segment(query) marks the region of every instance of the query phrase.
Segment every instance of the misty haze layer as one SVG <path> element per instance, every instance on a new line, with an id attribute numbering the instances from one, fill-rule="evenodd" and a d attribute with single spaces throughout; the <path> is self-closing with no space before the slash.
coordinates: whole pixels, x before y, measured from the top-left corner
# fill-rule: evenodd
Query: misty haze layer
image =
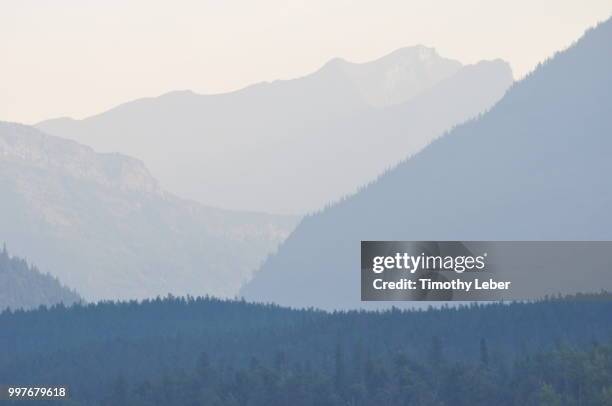
<path id="1" fill-rule="evenodd" d="M 234 295 L 241 284 L 261 262 L 288 234 L 294 226 L 296 219 L 292 217 L 227 211 L 205 207 L 197 203 L 183 200 L 162 191 L 141 162 L 119 154 L 97 154 L 91 148 L 63 139 L 47 135 L 32 127 L 0 122 L 0 213 L 0 241 L 6 241 L 10 251 L 35 263 L 90 300 L 116 298 L 128 299 L 150 297 L 168 294 L 213 294 L 221 296 Z"/>
<path id="2" fill-rule="evenodd" d="M 274 256 L 270 257 L 255 277 L 242 291 L 247 299 L 273 302 L 295 306 L 315 306 L 327 309 L 366 306 L 360 300 L 360 240 L 407 240 L 411 241 L 472 240 L 612 240 L 612 189 L 609 183 L 612 166 L 612 19 L 585 34 L 577 44 L 545 63 L 529 76 L 512 87 L 498 104 L 486 114 L 453 130 L 352 197 L 312 216 L 307 216 Z"/>
<path id="3" fill-rule="evenodd" d="M 513 81 L 509 66 L 503 61 L 484 62 L 464 67 L 458 62 L 440 57 L 433 49 L 417 46 L 401 49 L 370 63 L 356 64 L 335 58 L 313 74 L 298 79 L 257 84 L 236 92 L 216 95 L 199 95 L 188 91 L 171 93 L 155 98 L 137 100 L 83 120 L 59 119 L 42 122 L 37 127 L 51 134 L 76 140 L 103 152 L 121 152 L 142 159 L 165 188 L 179 195 L 216 207 L 277 213 L 303 213 L 315 210 L 354 191 L 406 157 L 416 152 L 444 131 L 489 108 L 501 97 Z"/>

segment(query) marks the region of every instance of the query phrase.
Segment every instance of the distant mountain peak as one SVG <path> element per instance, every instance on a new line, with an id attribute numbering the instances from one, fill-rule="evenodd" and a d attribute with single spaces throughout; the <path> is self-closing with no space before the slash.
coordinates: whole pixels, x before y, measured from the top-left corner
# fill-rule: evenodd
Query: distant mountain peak
<path id="1" fill-rule="evenodd" d="M 397 58 L 412 58 L 421 61 L 425 61 L 441 57 L 435 48 L 422 45 L 418 44 L 420 45 L 407 46 L 399 48 L 380 58 L 378 60 L 384 59 Z"/>
<path id="2" fill-rule="evenodd" d="M 341 57 L 335 57 L 331 59 L 323 65 L 323 68 L 328 67 L 341 67 L 347 65 L 353 65 L 357 66 L 364 65 L 371 65 L 383 63 L 396 62 L 400 60 L 406 60 L 425 61 L 433 59 L 445 59 L 440 56 L 435 48 L 422 45 L 414 45 L 412 46 L 407 46 L 396 49 L 388 53 L 374 59 L 362 62 L 354 62 Z"/>
<path id="3" fill-rule="evenodd" d="M 175 90 L 164 93 L 157 97 L 195 97 L 200 96 L 200 94 L 193 91 L 194 90 L 187 89 L 183 89 L 185 90 Z"/>
<path id="4" fill-rule="evenodd" d="M 375 107 L 383 107 L 406 102 L 428 88 L 456 73 L 462 66 L 461 62 L 441 57 L 434 48 L 421 45 L 400 48 L 375 60 L 359 63 L 351 62 L 341 58 L 333 58 L 321 70 L 338 70 L 348 77 L 359 90 L 366 102 Z"/>

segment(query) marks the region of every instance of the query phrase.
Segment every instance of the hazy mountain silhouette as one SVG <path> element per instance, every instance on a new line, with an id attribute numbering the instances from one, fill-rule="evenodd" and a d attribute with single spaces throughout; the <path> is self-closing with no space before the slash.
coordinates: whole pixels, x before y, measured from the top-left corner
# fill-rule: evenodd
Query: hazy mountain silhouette
<path id="1" fill-rule="evenodd" d="M 318 209 L 326 203 L 354 191 L 357 186 L 373 179 L 385 169 L 421 148 L 445 130 L 478 114 L 497 101 L 512 82 L 511 72 L 507 64 L 497 61 L 462 67 L 461 63 L 440 57 L 433 49 L 417 46 L 401 49 L 375 61 L 360 64 L 334 59 L 312 74 L 301 78 L 254 85 L 232 93 L 213 95 L 201 95 L 185 91 L 129 102 L 101 114 L 81 120 L 60 119 L 41 122 L 38 127 L 51 134 L 71 138 L 101 151 L 120 152 L 143 159 L 164 188 L 180 195 L 217 207 L 285 213 L 302 213 Z"/>
<path id="2" fill-rule="evenodd" d="M 68 305 L 82 301 L 81 297 L 74 291 L 64 286 L 55 278 L 49 274 L 43 274 L 35 267 L 28 264 L 25 260 L 10 256 L 5 247 L 0 252 L 0 311 L 7 308 L 16 309 L 33 309 L 42 305 L 47 306 L 61 303 Z"/>
<path id="3" fill-rule="evenodd" d="M 162 191 L 141 162 L 119 154 L 100 154 L 78 143 L 47 135 L 32 127 L 0 122 L 0 213 L 0 241 L 6 241 L 14 253 L 44 266 L 46 270 L 80 292 L 87 299 L 116 298 L 139 298 L 167 294 L 199 294 L 234 295 L 241 284 L 276 245 L 287 236 L 297 220 L 293 217 L 221 210 L 183 200 Z"/>
<path id="4" fill-rule="evenodd" d="M 271 301 L 286 305 L 330 308 L 359 306 L 360 240 L 612 240 L 612 190 L 610 186 L 612 139 L 612 19 L 587 32 L 579 42 L 540 66 L 530 75 L 513 86 L 493 109 L 479 118 L 456 128 L 351 197 L 303 220 L 296 230 L 282 245 L 277 254 L 269 257 L 255 278 L 241 290 L 247 299 Z"/>

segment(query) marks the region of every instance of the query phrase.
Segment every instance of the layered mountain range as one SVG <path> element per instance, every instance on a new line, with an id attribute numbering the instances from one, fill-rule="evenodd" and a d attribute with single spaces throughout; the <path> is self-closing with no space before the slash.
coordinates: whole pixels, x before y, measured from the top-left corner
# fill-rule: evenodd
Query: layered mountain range
<path id="1" fill-rule="evenodd" d="M 413 154 L 448 129 L 482 112 L 498 101 L 513 81 L 509 65 L 499 60 L 464 66 L 456 61 L 440 57 L 432 47 L 417 46 L 400 49 L 372 62 L 352 63 L 342 59 L 334 59 L 312 74 L 297 79 L 260 83 L 231 93 L 203 95 L 187 91 L 172 92 L 158 97 L 135 100 L 94 116 L 79 120 L 65 118 L 45 121 L 36 126 L 47 133 L 76 140 L 103 152 L 121 152 L 143 160 L 164 188 L 176 194 L 208 205 L 230 209 L 297 214 L 313 211 L 354 191 L 406 157 Z"/>

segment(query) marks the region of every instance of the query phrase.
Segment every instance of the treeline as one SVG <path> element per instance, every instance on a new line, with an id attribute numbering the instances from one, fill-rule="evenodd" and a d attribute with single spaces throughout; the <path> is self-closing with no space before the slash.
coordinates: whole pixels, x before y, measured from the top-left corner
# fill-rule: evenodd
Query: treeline
<path id="1" fill-rule="evenodd" d="M 210 405 L 281 405 L 290 404 L 320 405 L 413 404 L 417 405 L 544 404 L 544 397 L 554 404 L 602 404 L 610 390 L 610 340 L 612 336 L 612 302 L 608 294 L 563 298 L 551 298 L 534 303 L 472 305 L 425 310 L 372 312 L 358 311 L 328 313 L 315 310 L 294 310 L 275 306 L 209 298 L 168 298 L 134 302 L 106 302 L 65 307 L 60 305 L 31 311 L 5 311 L 0 316 L 0 383 L 27 385 L 69 385 L 72 399 L 68 404 L 85 405 Z"/>
<path id="2" fill-rule="evenodd" d="M 3 245 L 0 255 L 0 311 L 7 308 L 16 309 L 31 309 L 40 306 L 49 306 L 55 304 L 62 303 L 69 305 L 82 300 L 76 292 L 64 286 L 53 276 L 41 273 L 36 267 L 30 265 L 23 259 L 9 255 L 5 245 Z"/>

